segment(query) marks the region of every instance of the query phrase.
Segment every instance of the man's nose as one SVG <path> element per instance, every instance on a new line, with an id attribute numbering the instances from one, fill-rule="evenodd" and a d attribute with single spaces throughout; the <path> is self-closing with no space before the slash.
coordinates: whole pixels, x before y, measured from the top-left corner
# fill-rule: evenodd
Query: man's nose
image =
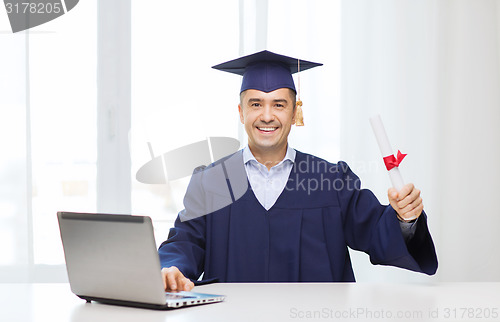
<path id="1" fill-rule="evenodd" d="M 269 106 L 265 106 L 262 112 L 261 117 L 261 121 L 266 123 L 270 123 L 271 122 L 274 120 L 274 116 L 272 112 L 272 108 Z"/>

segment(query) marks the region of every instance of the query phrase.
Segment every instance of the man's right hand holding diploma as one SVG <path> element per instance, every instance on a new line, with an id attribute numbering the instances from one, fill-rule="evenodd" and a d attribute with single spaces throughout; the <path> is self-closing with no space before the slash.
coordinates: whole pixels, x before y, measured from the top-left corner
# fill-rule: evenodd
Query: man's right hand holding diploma
<path id="1" fill-rule="evenodd" d="M 409 222 L 417 219 L 421 214 L 423 210 L 423 204 L 422 199 L 420 196 L 420 190 L 415 188 L 412 183 L 407 183 L 409 184 L 404 185 L 399 192 L 394 188 L 388 189 L 388 196 L 390 204 L 397 213 L 399 220 L 405 222 Z"/>

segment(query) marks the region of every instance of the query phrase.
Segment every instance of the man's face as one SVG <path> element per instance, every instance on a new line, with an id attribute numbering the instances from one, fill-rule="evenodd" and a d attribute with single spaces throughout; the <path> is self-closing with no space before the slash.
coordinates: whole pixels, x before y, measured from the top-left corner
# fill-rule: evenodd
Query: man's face
<path id="1" fill-rule="evenodd" d="M 248 137 L 248 143 L 250 148 L 254 151 L 261 151 L 278 150 L 286 147 L 287 139 L 291 126 L 295 122 L 294 99 L 294 92 L 287 88 L 282 88 L 268 93 L 252 89 L 249 89 L 242 93 L 240 105 L 238 105 L 241 122 L 244 124 Z"/>

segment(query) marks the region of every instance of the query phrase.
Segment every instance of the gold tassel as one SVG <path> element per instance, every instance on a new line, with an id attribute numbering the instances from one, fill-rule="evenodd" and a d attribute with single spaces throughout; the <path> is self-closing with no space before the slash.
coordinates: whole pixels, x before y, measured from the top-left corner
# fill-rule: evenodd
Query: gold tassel
<path id="1" fill-rule="evenodd" d="M 295 123 L 296 126 L 304 126 L 303 119 L 302 103 L 302 101 L 301 100 L 297 100 L 296 104 Z"/>
<path id="2" fill-rule="evenodd" d="M 304 126 L 303 119 L 302 102 L 300 98 L 300 60 L 297 61 L 298 65 L 297 69 L 298 85 L 297 96 L 295 116 L 295 125 L 298 126 Z"/>

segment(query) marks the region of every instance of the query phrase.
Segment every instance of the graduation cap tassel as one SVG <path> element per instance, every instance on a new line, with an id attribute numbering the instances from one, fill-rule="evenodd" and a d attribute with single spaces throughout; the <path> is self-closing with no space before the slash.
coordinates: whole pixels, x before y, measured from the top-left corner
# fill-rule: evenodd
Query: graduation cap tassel
<path id="1" fill-rule="evenodd" d="M 298 126 L 304 126 L 303 119 L 302 103 L 302 101 L 301 100 L 297 100 L 296 105 L 296 113 L 295 115 L 296 121 L 295 125 Z"/>
<path id="2" fill-rule="evenodd" d="M 298 79 L 297 99 L 296 104 L 295 125 L 298 126 L 304 126 L 303 118 L 302 103 L 301 99 L 300 98 L 300 60 L 298 60 L 298 73 L 297 71 Z"/>

